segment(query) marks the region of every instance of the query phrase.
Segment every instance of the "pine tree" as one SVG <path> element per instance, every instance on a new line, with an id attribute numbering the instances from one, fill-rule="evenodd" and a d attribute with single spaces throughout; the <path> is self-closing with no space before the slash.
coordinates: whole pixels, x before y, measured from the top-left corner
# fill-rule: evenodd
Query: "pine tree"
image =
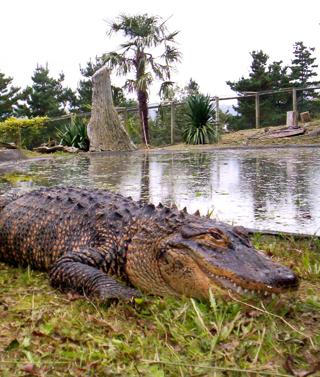
<path id="1" fill-rule="evenodd" d="M 228 81 L 227 84 L 240 95 L 249 92 L 256 92 L 276 89 L 288 87 L 290 79 L 287 73 L 288 67 L 282 65 L 283 61 L 279 61 L 268 64 L 269 56 L 261 50 L 259 51 L 254 51 L 249 54 L 252 56 L 251 70 L 248 79 L 242 76 L 239 80 L 234 82 Z M 286 94 L 275 94 L 260 97 L 260 103 L 261 125 L 276 125 L 284 122 L 286 113 L 289 109 L 291 104 L 290 95 Z M 231 126 L 236 129 L 251 128 L 255 127 L 255 99 L 249 97 L 238 100 L 238 105 L 233 107 L 238 114 L 231 118 Z"/>
<path id="2" fill-rule="evenodd" d="M 53 117 L 65 114 L 65 111 L 68 107 L 70 103 L 74 102 L 75 95 L 71 89 L 63 87 L 64 75 L 62 72 L 57 79 L 50 77 L 48 65 L 44 66 L 38 65 L 36 68 L 32 77 L 33 84 L 25 89 L 23 93 L 24 103 L 20 108 L 20 114 L 34 117 L 37 116 L 46 116 Z"/>
<path id="3" fill-rule="evenodd" d="M 291 83 L 298 87 L 309 86 L 314 86 L 319 84 L 319 81 L 315 80 L 312 80 L 312 78 L 317 76 L 315 70 L 319 65 L 315 64 L 316 58 L 311 55 L 315 50 L 315 48 L 309 48 L 304 45 L 303 42 L 296 42 L 293 47 L 294 47 L 294 58 L 290 67 L 291 71 Z"/>
<path id="4" fill-rule="evenodd" d="M 12 77 L 6 77 L 4 74 L 0 72 L 0 121 L 2 121 L 9 117 L 14 115 L 15 108 L 17 107 L 18 101 L 20 98 L 20 93 L 19 95 L 20 88 L 12 85 Z"/>
<path id="5" fill-rule="evenodd" d="M 306 47 L 301 41 L 295 43 L 293 47 L 294 49 L 293 51 L 294 57 L 292 60 L 290 68 L 291 70 L 290 81 L 292 86 L 298 87 L 318 86 L 320 82 L 313 79 L 318 76 L 315 70 L 319 67 L 316 63 L 316 57 L 312 56 L 316 48 L 310 47 Z M 297 99 L 301 109 L 304 110 L 309 110 L 312 106 L 312 100 L 318 97 L 317 94 L 312 91 L 297 91 Z"/>

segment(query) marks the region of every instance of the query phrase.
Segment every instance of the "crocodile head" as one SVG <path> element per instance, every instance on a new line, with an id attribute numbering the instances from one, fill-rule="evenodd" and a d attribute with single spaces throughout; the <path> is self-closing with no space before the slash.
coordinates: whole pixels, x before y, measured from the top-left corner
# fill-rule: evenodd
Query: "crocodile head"
<path id="1" fill-rule="evenodd" d="M 129 251 L 127 258 L 127 270 L 128 276 L 132 283 L 140 289 L 150 293 L 164 295 L 183 295 L 198 298 L 208 298 L 210 288 L 214 294 L 218 291 L 223 294 L 229 291 L 235 294 L 261 296 L 267 296 L 297 289 L 298 285 L 298 278 L 290 269 L 272 261 L 261 252 L 256 250 L 252 247 L 246 231 L 241 227 L 235 227 L 202 218 L 184 224 L 168 235 L 164 237 L 159 241 L 154 241 L 153 245 L 148 245 L 147 236 L 140 244 L 138 252 Z"/>

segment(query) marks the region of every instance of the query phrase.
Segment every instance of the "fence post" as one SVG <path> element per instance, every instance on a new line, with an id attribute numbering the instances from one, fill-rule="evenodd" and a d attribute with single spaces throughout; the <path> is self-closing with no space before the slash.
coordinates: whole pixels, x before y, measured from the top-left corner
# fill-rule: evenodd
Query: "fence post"
<path id="1" fill-rule="evenodd" d="M 174 132 L 176 120 L 176 106 L 174 102 L 171 102 L 171 144 L 174 144 Z"/>
<path id="2" fill-rule="evenodd" d="M 260 126 L 260 114 L 259 93 L 255 93 L 255 112 L 256 126 L 257 130 Z"/>
<path id="3" fill-rule="evenodd" d="M 293 107 L 293 111 L 296 112 L 297 112 L 297 91 L 294 87 L 292 90 L 292 95 Z"/>
<path id="4" fill-rule="evenodd" d="M 21 130 L 22 132 L 22 127 L 18 127 L 18 134 L 17 143 L 16 143 L 18 148 L 20 149 L 22 145 L 22 137 L 21 132 L 22 134 Z"/>
<path id="5" fill-rule="evenodd" d="M 219 110 L 220 112 L 219 105 L 219 97 L 217 96 L 215 96 L 215 106 L 216 108 L 215 119 L 217 127 L 218 128 L 219 128 L 220 118 Z"/>

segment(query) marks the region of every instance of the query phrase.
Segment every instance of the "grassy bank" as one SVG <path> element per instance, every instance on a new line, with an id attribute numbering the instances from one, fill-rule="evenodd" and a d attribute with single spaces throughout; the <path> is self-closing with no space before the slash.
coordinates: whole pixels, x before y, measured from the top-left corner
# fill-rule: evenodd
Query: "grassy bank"
<path id="1" fill-rule="evenodd" d="M 273 237 L 255 236 L 254 241 L 256 247 L 264 250 L 275 259 L 291 267 L 300 275 L 302 283 L 298 293 L 283 296 L 266 302 L 240 300 L 235 297 L 220 298 L 212 296 L 211 303 L 206 303 L 184 298 L 180 299 L 147 296 L 133 303 L 101 304 L 54 291 L 48 284 L 46 274 L 23 269 L 16 269 L 0 263 L 0 376 L 7 376 L 160 376 L 238 376 L 291 375 L 297 370 L 311 371 L 319 357 L 320 347 L 320 242 L 316 240 L 295 241 L 290 239 L 282 240 Z"/>

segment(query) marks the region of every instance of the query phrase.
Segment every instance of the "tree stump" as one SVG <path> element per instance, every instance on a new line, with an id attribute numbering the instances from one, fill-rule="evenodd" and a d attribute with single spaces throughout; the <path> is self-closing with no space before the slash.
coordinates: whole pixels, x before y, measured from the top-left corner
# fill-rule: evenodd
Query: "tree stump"
<path id="1" fill-rule="evenodd" d="M 105 65 L 95 73 L 92 78 L 93 85 L 92 108 L 90 121 L 87 127 L 87 131 L 90 142 L 90 151 L 131 151 L 136 149 L 129 136 L 121 123 L 116 110 L 113 104 L 111 86 L 110 73 L 108 69 Z"/>
<path id="2" fill-rule="evenodd" d="M 303 123 L 307 123 L 311 121 L 311 117 L 309 111 L 305 111 L 307 112 L 301 112 L 300 115 L 301 120 Z"/>

